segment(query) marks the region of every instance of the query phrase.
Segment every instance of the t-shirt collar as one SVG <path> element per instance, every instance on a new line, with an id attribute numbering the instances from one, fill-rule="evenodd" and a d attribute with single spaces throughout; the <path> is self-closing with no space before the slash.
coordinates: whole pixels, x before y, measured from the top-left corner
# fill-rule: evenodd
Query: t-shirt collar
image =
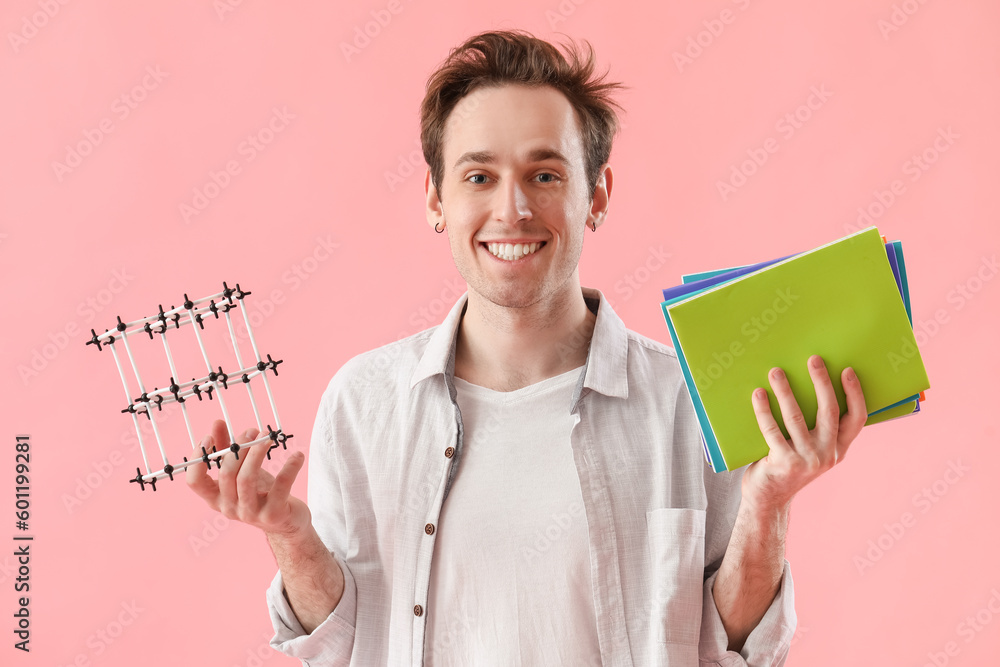
<path id="1" fill-rule="evenodd" d="M 609 396 L 628 398 L 627 368 L 627 356 L 628 344 L 626 327 L 618 315 L 613 310 L 601 291 L 593 288 L 581 287 L 586 304 L 597 316 L 584 371 L 583 387 Z M 442 323 L 434 329 L 411 378 L 410 387 L 414 387 L 420 382 L 435 375 L 445 375 L 450 387 L 454 376 L 454 362 L 458 327 L 468 301 L 468 290 L 458 299 Z M 575 399 L 579 398 L 579 390 Z"/>

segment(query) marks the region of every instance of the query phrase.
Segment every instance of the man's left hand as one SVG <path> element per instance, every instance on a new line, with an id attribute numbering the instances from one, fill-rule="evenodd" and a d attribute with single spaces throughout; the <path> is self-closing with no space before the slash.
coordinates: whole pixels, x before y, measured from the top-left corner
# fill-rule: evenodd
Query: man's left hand
<path id="1" fill-rule="evenodd" d="M 783 421 L 790 438 L 785 438 L 771 412 L 767 392 L 761 388 L 754 389 L 751 400 L 759 427 L 770 448 L 769 455 L 747 467 L 742 482 L 742 501 L 758 512 L 786 511 L 795 494 L 820 475 L 842 461 L 851 443 L 860 432 L 867 419 L 867 409 L 859 380 L 851 367 L 845 368 L 841 376 L 848 409 L 842 418 L 836 395 L 824 361 L 816 354 L 808 359 L 809 372 L 815 386 L 818 406 L 815 427 L 810 430 L 781 368 L 773 368 L 769 374 L 770 385 L 777 399 Z"/>

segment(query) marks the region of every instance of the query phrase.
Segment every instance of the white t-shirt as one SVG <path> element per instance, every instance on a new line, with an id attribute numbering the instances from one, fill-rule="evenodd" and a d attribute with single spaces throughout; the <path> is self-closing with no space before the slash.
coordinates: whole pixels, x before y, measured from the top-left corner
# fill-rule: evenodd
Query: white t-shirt
<path id="1" fill-rule="evenodd" d="M 587 524 L 579 481 L 569 442 L 573 419 L 568 408 L 582 367 L 511 392 L 499 392 L 454 378 L 464 429 L 462 461 L 439 519 L 429 590 L 425 664 L 436 667 L 478 665 L 601 665 L 590 571 Z"/>

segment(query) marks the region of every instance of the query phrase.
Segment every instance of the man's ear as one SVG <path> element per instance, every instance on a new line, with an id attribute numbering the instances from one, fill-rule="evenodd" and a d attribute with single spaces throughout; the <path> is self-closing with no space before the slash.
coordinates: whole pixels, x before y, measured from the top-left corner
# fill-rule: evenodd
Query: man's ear
<path id="1" fill-rule="evenodd" d="M 594 226 L 598 227 L 605 221 L 608 212 L 613 183 L 613 174 L 609 163 L 605 163 L 602 167 L 599 173 L 586 223 L 588 227 Z"/>
<path id="2" fill-rule="evenodd" d="M 428 224 L 433 228 L 437 227 L 443 229 L 445 225 L 443 207 L 436 187 L 433 182 L 430 168 L 428 167 L 425 174 L 426 213 Z"/>

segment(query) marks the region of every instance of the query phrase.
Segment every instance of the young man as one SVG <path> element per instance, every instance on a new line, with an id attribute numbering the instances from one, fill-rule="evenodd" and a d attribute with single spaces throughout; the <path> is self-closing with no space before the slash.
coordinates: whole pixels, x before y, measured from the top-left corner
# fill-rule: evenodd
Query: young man
<path id="1" fill-rule="evenodd" d="M 781 665 L 795 627 L 792 582 L 783 547 L 790 503 L 796 492 L 841 459 L 866 420 L 863 393 L 849 368 L 842 378 L 850 408 L 842 419 L 825 364 L 815 355 L 808 360 L 819 404 L 815 430 L 809 431 L 780 369 L 769 379 L 792 439 L 782 438 L 762 388 L 750 398 L 771 453 L 746 469 L 716 474 L 705 465 L 693 411 L 673 349 L 627 330 L 599 290 L 581 287 L 577 269 L 586 229 L 596 230 L 606 219 L 613 182 L 608 159 L 617 122 L 607 93 L 618 86 L 593 78 L 593 52 L 566 60 L 555 48 L 520 31 L 479 34 L 457 48 L 430 79 L 422 110 L 422 138 L 429 167 L 425 182 L 428 223 L 447 236 L 456 266 L 469 286 L 441 325 L 351 359 L 337 372 L 323 396 L 312 437 L 307 505 L 288 493 L 305 457 L 295 452 L 275 478 L 260 470 L 264 447 L 224 461 L 216 483 L 202 466 L 188 468 L 188 483 L 216 509 L 265 531 L 280 568 L 267 594 L 277 649 L 310 665 Z M 226 443 L 225 425 L 218 422 L 212 437 Z"/>

